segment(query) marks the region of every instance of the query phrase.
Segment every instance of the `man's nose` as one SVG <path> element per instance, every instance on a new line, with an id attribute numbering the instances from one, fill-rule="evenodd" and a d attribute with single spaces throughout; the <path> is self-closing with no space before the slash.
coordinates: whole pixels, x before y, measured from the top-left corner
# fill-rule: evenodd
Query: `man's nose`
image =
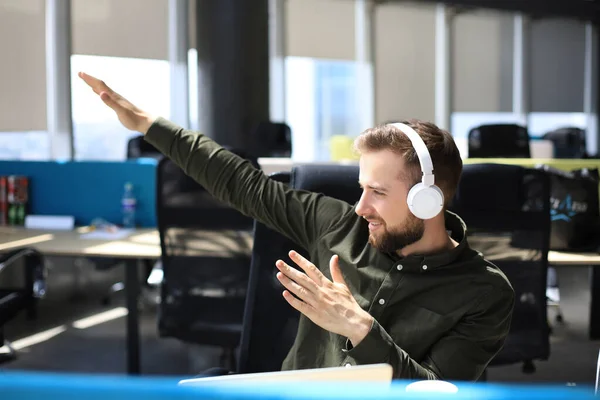
<path id="1" fill-rule="evenodd" d="M 364 192 L 361 196 L 355 209 L 356 214 L 362 217 L 368 215 L 369 207 L 368 201 Z"/>

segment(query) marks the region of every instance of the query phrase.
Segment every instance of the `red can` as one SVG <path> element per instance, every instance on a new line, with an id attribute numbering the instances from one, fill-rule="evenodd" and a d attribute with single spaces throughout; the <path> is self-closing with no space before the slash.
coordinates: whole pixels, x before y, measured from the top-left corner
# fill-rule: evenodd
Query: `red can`
<path id="1" fill-rule="evenodd" d="M 24 225 L 25 217 L 27 213 L 28 191 L 28 178 L 25 176 L 20 176 L 12 175 L 7 177 L 7 224 L 13 226 L 20 226 Z"/>
<path id="2" fill-rule="evenodd" d="M 8 203 L 13 204 L 26 204 L 28 200 L 28 178 L 25 176 L 20 176 L 12 175 L 8 177 Z"/>

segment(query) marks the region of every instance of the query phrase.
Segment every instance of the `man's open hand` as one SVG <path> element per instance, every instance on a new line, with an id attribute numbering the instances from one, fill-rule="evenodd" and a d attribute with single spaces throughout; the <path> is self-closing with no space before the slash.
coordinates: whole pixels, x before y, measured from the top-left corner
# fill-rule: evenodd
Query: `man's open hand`
<path id="1" fill-rule="evenodd" d="M 87 85 L 91 87 L 94 92 L 99 95 L 103 102 L 115 112 L 119 120 L 125 128 L 145 134 L 152 124 L 155 118 L 137 107 L 106 85 L 103 81 L 79 71 L 78 75 Z"/>
<path id="2" fill-rule="evenodd" d="M 290 251 L 289 256 L 305 273 L 298 271 L 279 259 L 275 264 L 280 271 L 276 276 L 286 289 L 282 294 L 290 305 L 302 313 L 315 323 L 324 329 L 348 338 L 355 347 L 370 331 L 373 321 L 372 316 L 362 309 L 355 300 L 344 279 L 340 269 L 338 256 L 334 255 L 330 261 L 330 269 L 333 282 L 326 278 L 315 265 L 294 251 Z M 292 292 L 297 298 L 292 296 Z"/>

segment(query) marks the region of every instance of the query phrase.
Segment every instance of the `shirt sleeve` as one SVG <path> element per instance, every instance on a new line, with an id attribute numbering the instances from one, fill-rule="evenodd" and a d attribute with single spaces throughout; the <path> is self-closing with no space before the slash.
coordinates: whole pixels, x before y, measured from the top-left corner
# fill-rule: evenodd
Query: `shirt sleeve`
<path id="1" fill-rule="evenodd" d="M 152 124 L 144 139 L 153 145 L 216 198 L 248 216 L 285 235 L 299 245 L 309 250 L 313 243 L 345 214 L 352 211 L 352 206 L 345 202 L 320 194 L 290 189 L 288 185 L 269 179 L 261 170 L 257 169 L 248 161 L 227 150 L 205 135 L 182 128 L 163 118 L 159 118 Z"/>
<path id="2" fill-rule="evenodd" d="M 348 354 L 359 364 L 389 363 L 394 368 L 394 379 L 425 380 L 456 380 L 474 381 L 478 379 L 494 356 L 501 350 L 510 327 L 514 302 L 514 292 L 502 291 L 500 296 L 486 293 L 465 317 L 450 331 L 437 342 L 421 362 L 412 359 L 409 354 L 396 344 L 391 337 L 376 320 L 369 334 L 355 347 L 349 350 Z"/>

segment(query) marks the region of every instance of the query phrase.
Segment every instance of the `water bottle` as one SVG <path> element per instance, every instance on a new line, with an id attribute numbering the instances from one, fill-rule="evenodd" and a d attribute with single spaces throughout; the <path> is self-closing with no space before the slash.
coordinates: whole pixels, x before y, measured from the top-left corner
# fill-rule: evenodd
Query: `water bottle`
<path id="1" fill-rule="evenodd" d="M 122 224 L 124 228 L 135 228 L 135 222 L 136 200 L 133 191 L 133 186 L 130 182 L 126 182 L 124 189 L 124 193 L 122 199 L 122 214 L 123 222 Z"/>

